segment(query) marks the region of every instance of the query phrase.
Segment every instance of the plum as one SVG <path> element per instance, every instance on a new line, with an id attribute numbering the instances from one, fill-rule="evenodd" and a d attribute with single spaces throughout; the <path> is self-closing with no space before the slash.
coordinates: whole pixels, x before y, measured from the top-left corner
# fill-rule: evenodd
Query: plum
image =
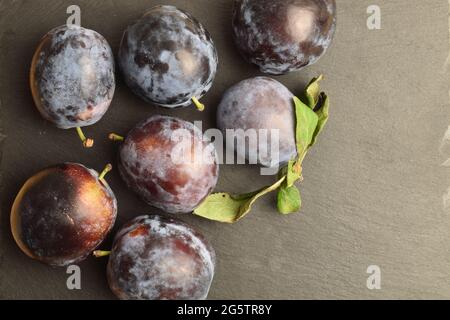
<path id="1" fill-rule="evenodd" d="M 65 266 L 83 260 L 101 243 L 111 229 L 115 221 L 117 213 L 117 204 L 115 196 L 104 179 L 104 175 L 112 168 L 108 165 L 102 175 L 80 164 L 66 163 L 45 169 L 30 178 L 23 186 L 16 197 L 11 210 L 11 228 L 14 239 L 21 250 L 30 257 L 49 265 L 56 266 Z"/>
<path id="2" fill-rule="evenodd" d="M 258 143 L 257 156 L 253 155 L 257 160 L 258 164 L 267 167 L 275 167 L 284 164 L 295 157 L 297 153 L 295 135 L 295 113 L 293 103 L 293 95 L 286 87 L 276 80 L 266 77 L 256 77 L 251 79 L 243 80 L 226 91 L 218 108 L 217 115 L 217 124 L 225 136 L 227 130 L 234 130 L 234 133 L 237 138 L 244 139 L 248 130 L 259 130 L 263 129 L 272 130 L 279 130 L 279 150 L 271 150 L 269 146 L 271 136 L 269 131 L 268 138 L 268 147 L 263 143 Z M 245 154 L 241 148 L 236 148 L 237 156 L 249 159 L 249 149 L 245 147 Z M 226 145 L 230 145 L 229 141 Z"/>
<path id="3" fill-rule="evenodd" d="M 127 185 L 149 204 L 170 213 L 190 213 L 211 193 L 217 183 L 219 170 L 218 159 L 214 144 L 204 139 L 201 130 L 189 122 L 176 118 L 164 116 L 154 116 L 137 125 L 128 135 L 121 145 L 119 153 L 119 171 Z"/>
<path id="4" fill-rule="evenodd" d="M 77 128 L 78 132 L 86 147 L 91 147 L 94 142 L 90 139 L 86 139 L 80 128 L 95 124 L 103 117 L 110 105 L 115 91 L 114 58 L 110 47 L 106 40 L 97 32 L 74 25 L 63 25 L 52 30 L 43 37 L 33 57 L 30 73 L 30 85 L 35 104 L 42 117 L 55 124 L 58 128 L 65 129 Z"/>
<path id="5" fill-rule="evenodd" d="M 336 7 L 335 0 L 235 0 L 232 22 L 234 41 L 243 57 L 249 62 L 257 65 L 263 73 L 278 75 L 296 71 L 316 62 L 326 51 L 330 45 L 336 29 Z"/>
<path id="6" fill-rule="evenodd" d="M 119 64 L 127 84 L 136 94 L 146 101 L 164 107 L 171 108 L 187 106 L 193 102 L 202 110 L 203 106 L 198 101 L 211 87 L 216 73 L 218 61 L 217 52 L 211 37 L 207 30 L 191 15 L 173 6 L 156 6 L 145 13 L 143 17 L 128 27 L 124 33 L 119 50 Z"/>
<path id="7" fill-rule="evenodd" d="M 122 228 L 116 236 L 107 266 L 107 276 L 109 285 L 114 294 L 120 299 L 135 300 L 195 300 L 206 299 L 213 279 L 215 268 L 215 254 L 214 250 L 201 234 L 185 223 L 172 219 L 155 216 L 141 216 L 133 220 Z"/>

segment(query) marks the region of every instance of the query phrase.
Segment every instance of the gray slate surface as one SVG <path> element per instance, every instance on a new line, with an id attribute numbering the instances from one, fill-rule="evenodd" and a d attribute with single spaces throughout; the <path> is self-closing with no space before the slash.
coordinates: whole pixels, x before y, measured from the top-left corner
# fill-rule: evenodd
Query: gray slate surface
<path id="1" fill-rule="evenodd" d="M 444 0 L 423 1 L 413 0 L 377 1 L 382 10 L 382 31 L 369 31 L 366 26 L 366 9 L 374 1 L 360 0 L 338 0 L 338 31 L 332 48 L 319 63 L 301 72 L 278 78 L 292 90 L 299 93 L 310 78 L 320 73 L 326 74 L 325 88 L 332 100 L 332 112 L 329 124 L 317 145 L 305 162 L 305 180 L 301 187 L 304 203 L 303 213 L 286 217 L 276 214 L 273 195 L 266 197 L 257 204 L 252 214 L 236 225 L 223 225 L 187 216 L 181 217 L 203 231 L 216 248 L 219 263 L 210 298 L 233 299 L 275 298 L 280 299 L 315 298 L 450 298 L 450 211 L 443 206 L 443 196 L 450 185 L 450 169 L 441 165 L 450 155 L 448 143 L 439 149 L 450 121 L 448 72 L 445 64 L 448 53 L 448 2 Z M 105 139 L 110 131 L 125 133 L 138 121 L 155 113 L 175 115 L 188 120 L 204 120 L 205 129 L 215 125 L 215 109 L 223 92 L 238 81 L 258 74 L 257 70 L 241 60 L 231 41 L 230 24 L 231 0 L 164 1 L 188 10 L 206 25 L 216 42 L 220 55 L 220 68 L 214 87 L 204 100 L 208 108 L 203 115 L 191 109 L 169 111 L 143 104 L 120 80 L 112 108 L 99 124 L 85 131 L 96 139 L 96 147 L 89 151 L 82 150 L 74 132 L 58 130 L 40 118 L 33 105 L 28 85 L 28 70 L 32 55 L 41 36 L 52 28 L 65 22 L 67 5 L 78 3 L 82 10 L 82 25 L 96 30 L 106 37 L 116 53 L 124 27 L 158 1 L 0 1 L 0 94 L 3 135 L 1 171 L 0 262 L 0 298 L 101 299 L 113 298 L 105 279 L 106 260 L 91 258 L 82 263 L 82 291 L 67 291 L 65 270 L 49 268 L 27 258 L 14 244 L 9 229 L 9 213 L 13 198 L 25 180 L 38 170 L 52 164 L 69 161 L 79 162 L 99 170 L 116 156 L 117 147 Z M 237 166 L 222 166 L 218 191 L 249 191 L 272 181 L 271 177 L 259 177 L 257 168 Z M 116 228 L 138 214 L 159 212 L 144 204 L 123 186 L 116 171 L 107 178 L 118 196 L 120 210 Z M 380 265 L 382 272 L 382 290 L 370 291 L 366 287 L 368 265 Z M 110 238 L 104 246 L 108 249 Z"/>

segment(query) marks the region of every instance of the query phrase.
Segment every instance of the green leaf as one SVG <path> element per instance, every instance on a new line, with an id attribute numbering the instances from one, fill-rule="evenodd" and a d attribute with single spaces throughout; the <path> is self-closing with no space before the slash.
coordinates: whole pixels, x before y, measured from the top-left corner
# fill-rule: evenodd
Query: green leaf
<path id="1" fill-rule="evenodd" d="M 329 116 L 329 100 L 328 96 L 324 93 L 321 93 L 320 96 L 319 101 L 316 107 L 318 109 L 315 111 L 318 116 L 318 123 L 312 139 L 310 147 L 311 146 L 313 146 L 317 141 L 317 139 L 320 134 L 323 130 L 328 120 Z"/>
<path id="2" fill-rule="evenodd" d="M 308 106 L 295 96 L 294 100 L 296 119 L 296 130 L 297 158 L 288 162 L 287 167 L 280 170 L 280 176 L 286 174 L 286 183 L 283 183 L 278 192 L 278 210 L 283 214 L 287 214 L 297 212 L 301 206 L 301 200 L 300 193 L 294 183 L 302 178 L 302 163 L 310 147 L 314 145 L 318 136 L 323 129 L 328 119 L 329 103 L 327 96 L 320 92 L 320 81 L 324 78 L 321 74 L 319 77 L 313 79 L 306 88 L 306 95 L 308 102 Z"/>
<path id="3" fill-rule="evenodd" d="M 227 223 L 235 223 L 247 215 L 251 210 L 252 206 L 257 199 L 279 188 L 287 178 L 284 176 L 272 186 L 266 187 L 258 191 L 242 195 L 233 196 L 233 195 L 226 193 L 219 193 L 213 194 L 206 198 L 204 202 L 193 212 L 196 215 L 210 220 Z"/>
<path id="4" fill-rule="evenodd" d="M 318 102 L 320 93 L 320 81 L 322 81 L 324 77 L 323 78 L 323 74 L 318 77 L 313 79 L 312 80 L 308 85 L 306 89 L 306 96 L 308 101 L 308 105 L 311 109 L 315 109 L 316 106 Z"/>
<path id="5" fill-rule="evenodd" d="M 301 197 L 299 191 L 295 185 L 289 187 L 284 184 L 280 188 L 278 192 L 277 201 L 278 209 L 281 214 L 288 214 L 295 213 L 299 211 L 301 207 Z"/>
<path id="6" fill-rule="evenodd" d="M 298 156 L 301 163 L 307 151 L 310 146 L 318 124 L 319 118 L 317 114 L 313 110 L 307 106 L 298 98 L 294 97 L 296 120 L 296 139 Z"/>
<path id="7" fill-rule="evenodd" d="M 226 193 L 216 193 L 207 197 L 205 201 L 196 209 L 195 208 L 194 214 L 201 217 L 220 222 L 229 223 L 236 222 L 239 215 L 241 206 L 249 199 L 234 199 L 230 194 Z"/>

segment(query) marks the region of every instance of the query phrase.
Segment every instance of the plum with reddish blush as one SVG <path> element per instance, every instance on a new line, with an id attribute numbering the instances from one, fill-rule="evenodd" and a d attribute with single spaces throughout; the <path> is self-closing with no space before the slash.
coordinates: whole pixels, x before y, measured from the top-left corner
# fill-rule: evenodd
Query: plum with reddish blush
<path id="1" fill-rule="evenodd" d="M 147 203 L 168 213 L 190 213 L 212 192 L 217 183 L 219 170 L 217 154 L 213 143 L 204 139 L 202 131 L 189 122 L 176 118 L 165 116 L 154 116 L 137 125 L 128 135 L 121 145 L 119 153 L 119 170 L 124 181 L 134 191 Z"/>
<path id="2" fill-rule="evenodd" d="M 127 28 L 122 39 L 119 52 L 119 63 L 126 82 L 135 93 L 147 102 L 168 108 L 188 106 L 193 102 L 200 108 L 204 108 L 198 101 L 211 88 L 217 69 L 218 61 L 217 52 L 211 37 L 202 24 L 189 14 L 172 6 L 156 6 L 146 12 L 144 16 Z"/>
<path id="3" fill-rule="evenodd" d="M 324 54 L 331 43 L 336 29 L 336 7 L 335 0 L 235 0 L 232 20 L 234 41 L 243 57 L 249 62 L 257 65 L 263 73 L 278 75 L 296 71 L 314 63 Z"/>
<path id="4" fill-rule="evenodd" d="M 107 268 L 107 276 L 109 285 L 114 294 L 120 299 L 135 300 L 197 300 L 206 299 L 213 279 L 215 268 L 215 251 L 201 234 L 185 223 L 172 219 L 155 216 L 142 216 L 135 219 L 123 227 L 116 235 Z"/>
<path id="5" fill-rule="evenodd" d="M 81 138 L 86 147 L 91 147 L 94 141 L 84 138 L 81 128 L 95 124 L 102 118 L 109 108 L 115 91 L 114 58 L 110 47 L 105 38 L 95 31 L 74 25 L 63 25 L 52 30 L 43 37 L 33 57 L 30 73 L 30 84 L 35 104 L 42 117 L 55 124 L 58 128 L 65 129 L 77 128 Z"/>
<path id="6" fill-rule="evenodd" d="M 117 204 L 115 196 L 104 179 L 104 175 L 111 169 L 109 165 L 100 175 L 96 171 L 89 169 L 82 165 L 73 163 L 67 163 L 45 169 L 28 179 L 16 197 L 11 210 L 11 229 L 15 240 L 20 249 L 27 255 L 32 258 L 52 266 L 66 266 L 80 261 L 87 257 L 104 239 L 113 226 L 117 215 Z"/>
<path id="7" fill-rule="evenodd" d="M 245 139 L 246 131 L 251 130 L 255 130 L 258 135 L 261 129 L 268 130 L 268 144 L 258 143 L 257 154 L 249 154 L 249 148 L 245 148 L 245 154 L 241 148 L 236 148 L 237 155 L 242 158 L 249 159 L 250 156 L 257 159 L 258 164 L 267 167 L 275 167 L 286 163 L 297 156 L 295 134 L 295 114 L 293 101 L 294 95 L 283 85 L 279 82 L 267 77 L 256 77 L 251 79 L 243 80 L 226 91 L 218 108 L 217 115 L 217 120 L 218 128 L 223 131 L 225 137 L 227 130 L 234 130 L 235 134 L 240 140 Z M 279 138 L 279 145 L 278 156 L 276 156 L 277 150 L 270 150 L 272 135 L 271 130 L 278 130 Z"/>

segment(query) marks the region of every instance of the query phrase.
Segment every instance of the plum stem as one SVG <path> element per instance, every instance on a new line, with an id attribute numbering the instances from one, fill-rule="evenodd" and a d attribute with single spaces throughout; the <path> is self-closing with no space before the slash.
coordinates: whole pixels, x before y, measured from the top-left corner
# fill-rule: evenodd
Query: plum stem
<path id="1" fill-rule="evenodd" d="M 83 146 L 86 148 L 92 148 L 94 144 L 94 140 L 86 137 L 83 132 L 81 128 L 79 127 L 76 128 L 79 137 L 83 143 Z"/>
<path id="2" fill-rule="evenodd" d="M 196 97 L 192 97 L 191 99 L 194 104 L 199 111 L 204 111 L 205 109 L 205 108 L 204 104 L 200 103 L 200 102 Z"/>
<path id="3" fill-rule="evenodd" d="M 114 133 L 110 133 L 108 137 L 110 139 L 108 140 L 120 142 L 124 141 L 124 137 Z"/>
<path id="4" fill-rule="evenodd" d="M 94 257 L 98 258 L 103 257 L 109 256 L 111 253 L 111 251 L 107 251 L 97 250 L 93 252 Z"/>
<path id="5" fill-rule="evenodd" d="M 112 170 L 112 166 L 111 164 L 107 164 L 103 171 L 101 172 L 99 176 L 99 180 L 102 180 L 103 181 L 106 175 L 106 174 Z"/>

